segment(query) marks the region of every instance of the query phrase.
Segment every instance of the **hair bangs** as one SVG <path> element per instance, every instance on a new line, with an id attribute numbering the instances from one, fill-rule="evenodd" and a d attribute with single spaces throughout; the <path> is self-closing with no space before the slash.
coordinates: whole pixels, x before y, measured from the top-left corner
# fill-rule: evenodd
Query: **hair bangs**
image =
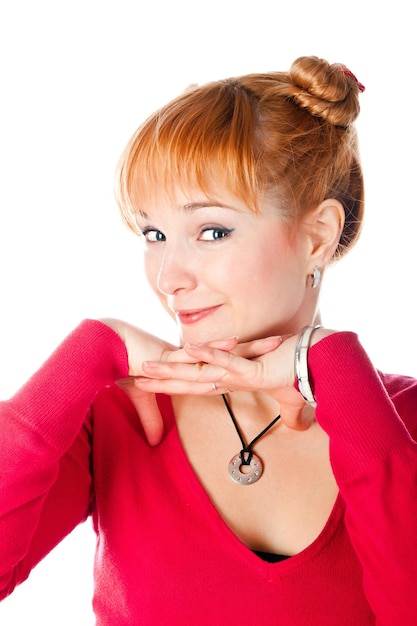
<path id="1" fill-rule="evenodd" d="M 116 198 L 124 220 L 132 230 L 137 231 L 135 215 L 144 211 L 147 203 L 155 201 L 162 194 L 174 197 L 176 190 L 199 190 L 209 197 L 216 197 L 221 189 L 225 189 L 243 201 L 249 207 L 257 213 L 259 192 L 255 158 L 253 150 L 254 136 L 252 105 L 246 92 L 229 80 L 196 88 L 189 88 L 185 93 L 149 118 L 138 130 L 126 148 L 120 160 L 116 175 Z"/>

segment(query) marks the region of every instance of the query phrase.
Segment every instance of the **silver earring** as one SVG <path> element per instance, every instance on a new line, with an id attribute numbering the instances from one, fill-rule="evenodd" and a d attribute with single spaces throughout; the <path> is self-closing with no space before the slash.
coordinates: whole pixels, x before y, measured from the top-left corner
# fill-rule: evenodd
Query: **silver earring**
<path id="1" fill-rule="evenodd" d="M 313 271 L 312 280 L 312 287 L 313 289 L 317 288 L 320 284 L 321 280 L 321 273 L 320 269 L 316 266 L 315 266 Z"/>

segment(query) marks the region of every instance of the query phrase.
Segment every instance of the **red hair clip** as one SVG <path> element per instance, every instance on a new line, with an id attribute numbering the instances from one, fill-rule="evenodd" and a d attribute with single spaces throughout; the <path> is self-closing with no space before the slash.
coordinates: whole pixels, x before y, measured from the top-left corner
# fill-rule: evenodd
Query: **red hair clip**
<path id="1" fill-rule="evenodd" d="M 357 78 L 346 66 L 342 66 L 341 70 L 343 74 L 349 76 L 354 79 L 357 84 L 359 91 L 362 92 L 365 90 L 365 86 L 361 83 L 359 82 Z"/>

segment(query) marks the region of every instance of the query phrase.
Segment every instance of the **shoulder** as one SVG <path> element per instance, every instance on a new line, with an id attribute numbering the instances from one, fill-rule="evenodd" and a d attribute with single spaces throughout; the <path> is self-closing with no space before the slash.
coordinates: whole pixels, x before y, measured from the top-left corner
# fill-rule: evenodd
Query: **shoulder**
<path id="1" fill-rule="evenodd" d="M 417 379 L 409 376 L 394 374 L 387 374 L 382 372 L 378 372 L 382 382 L 397 411 L 413 438 L 417 440 Z"/>

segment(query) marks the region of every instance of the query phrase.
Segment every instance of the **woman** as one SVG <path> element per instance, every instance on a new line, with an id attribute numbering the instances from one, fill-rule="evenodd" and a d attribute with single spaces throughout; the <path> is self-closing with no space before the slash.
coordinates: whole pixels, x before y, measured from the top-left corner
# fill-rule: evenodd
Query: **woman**
<path id="1" fill-rule="evenodd" d="M 94 607 L 98 625 L 175 624 L 331 625 L 416 624 L 417 604 L 414 589 L 417 579 L 416 417 L 417 383 L 409 377 L 384 375 L 374 369 L 355 334 L 322 328 L 318 304 L 320 285 L 326 267 L 347 252 L 358 238 L 363 215 L 363 184 L 354 125 L 362 86 L 345 66 L 303 56 L 287 72 L 253 75 L 193 87 L 146 120 L 129 143 L 118 167 L 118 200 L 125 222 L 143 239 L 146 274 L 162 305 L 178 324 L 180 346 L 172 346 L 120 320 L 83 321 L 33 377 L 1 410 L 2 497 L 1 502 L 1 586 L 4 596 L 29 575 L 31 568 L 81 521 L 91 514 L 97 535 Z"/>

